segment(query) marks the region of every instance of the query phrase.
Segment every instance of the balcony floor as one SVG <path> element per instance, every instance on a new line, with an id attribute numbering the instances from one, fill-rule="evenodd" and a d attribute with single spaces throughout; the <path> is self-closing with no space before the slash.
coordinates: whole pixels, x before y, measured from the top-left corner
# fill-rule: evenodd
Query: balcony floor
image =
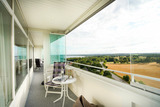
<path id="1" fill-rule="evenodd" d="M 41 83 L 43 80 L 43 68 L 40 69 L 35 69 L 34 71 L 32 83 L 30 88 L 28 97 L 26 102 L 25 107 L 61 107 L 62 105 L 62 99 L 55 103 L 52 102 L 61 96 L 59 94 L 55 94 L 49 93 L 45 99 L 45 90 L 43 85 L 41 85 Z M 74 103 L 75 102 L 70 101 L 66 96 L 65 101 L 65 107 L 72 107 Z M 74 99 L 76 100 L 77 98 L 69 88 L 69 96 Z"/>

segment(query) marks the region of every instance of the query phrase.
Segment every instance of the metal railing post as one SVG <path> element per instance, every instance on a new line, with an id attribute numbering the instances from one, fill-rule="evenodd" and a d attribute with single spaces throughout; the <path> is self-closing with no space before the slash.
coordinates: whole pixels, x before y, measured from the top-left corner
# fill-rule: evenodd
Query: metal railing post
<path id="1" fill-rule="evenodd" d="M 131 82 L 134 82 L 134 74 L 131 74 Z"/>

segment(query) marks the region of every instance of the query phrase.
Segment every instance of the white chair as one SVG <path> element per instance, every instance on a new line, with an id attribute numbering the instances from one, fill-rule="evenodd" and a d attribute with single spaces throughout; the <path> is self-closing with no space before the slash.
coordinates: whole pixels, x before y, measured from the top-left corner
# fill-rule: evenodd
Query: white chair
<path id="1" fill-rule="evenodd" d="M 48 93 L 61 94 L 62 92 L 62 88 L 61 91 L 55 91 L 54 89 L 57 88 L 61 88 L 61 85 L 59 84 L 54 84 L 52 81 L 53 78 L 57 76 L 59 76 L 59 74 L 60 74 L 62 69 L 63 69 L 65 74 L 65 63 L 63 62 L 55 62 L 53 68 L 53 70 L 47 70 L 45 74 L 44 75 L 45 79 L 44 80 L 45 89 L 46 91 L 45 96 L 46 98 Z M 54 88 L 53 89 L 53 91 L 49 91 L 48 88 L 50 87 Z"/>

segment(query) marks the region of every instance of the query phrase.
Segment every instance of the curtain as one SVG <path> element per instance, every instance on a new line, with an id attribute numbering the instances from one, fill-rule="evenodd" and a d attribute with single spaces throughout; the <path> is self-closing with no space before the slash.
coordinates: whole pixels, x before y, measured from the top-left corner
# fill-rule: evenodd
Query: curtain
<path id="1" fill-rule="evenodd" d="M 5 75 L 5 70 L 6 72 L 5 63 L 5 48 L 4 44 L 5 46 L 4 41 L 4 35 L 3 20 L 2 13 L 0 13 L 0 107 L 4 107 L 5 105 L 5 101 L 4 97 L 5 99 L 4 92 L 4 87 L 3 87 L 5 83 L 5 77 L 4 79 Z"/>
<path id="2" fill-rule="evenodd" d="M 6 11 L 2 8 L 1 10 L 2 5 L 0 5 L 0 10 L 1 8 L 0 15 L 0 107 L 8 106 L 12 99 L 12 80 L 11 63 L 11 16 L 8 15 L 10 14 L 6 14 Z"/>

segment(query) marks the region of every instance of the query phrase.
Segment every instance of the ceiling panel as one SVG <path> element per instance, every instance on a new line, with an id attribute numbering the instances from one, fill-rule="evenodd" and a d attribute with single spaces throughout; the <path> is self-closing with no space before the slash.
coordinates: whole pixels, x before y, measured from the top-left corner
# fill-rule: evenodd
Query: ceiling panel
<path id="1" fill-rule="evenodd" d="M 65 31 L 73 22 L 77 19 L 88 9 L 98 0 L 19 0 L 19 1 L 21 8 L 26 20 L 29 27 L 32 28 L 47 29 L 52 31 L 57 30 Z"/>
<path id="2" fill-rule="evenodd" d="M 30 32 L 32 36 L 33 41 L 35 46 L 43 46 L 43 32 L 41 31 L 31 30 Z"/>
<path id="3" fill-rule="evenodd" d="M 41 31 L 47 30 L 48 31 L 53 33 L 66 34 L 68 33 L 77 27 L 84 22 L 97 13 L 105 7 L 112 3 L 115 0 L 14 0 L 17 1 L 19 3 L 19 7 L 22 11 L 24 17 L 30 30 L 29 30 L 34 42 L 34 45 L 41 46 L 43 45 L 43 35 Z"/>

